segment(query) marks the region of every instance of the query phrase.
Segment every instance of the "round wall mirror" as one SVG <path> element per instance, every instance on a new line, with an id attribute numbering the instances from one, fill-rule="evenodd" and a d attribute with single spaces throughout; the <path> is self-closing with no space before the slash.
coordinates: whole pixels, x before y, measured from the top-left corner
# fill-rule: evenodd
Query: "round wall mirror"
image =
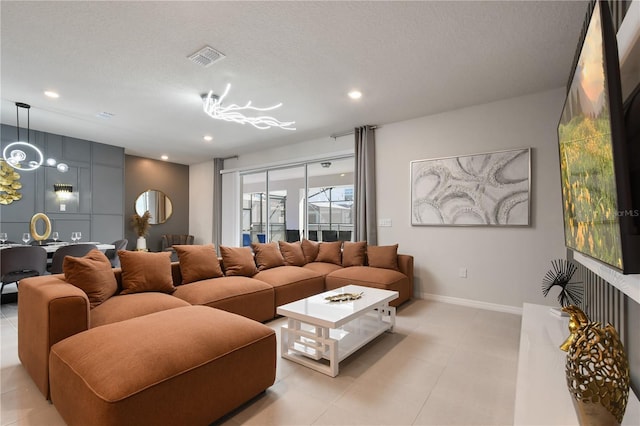
<path id="1" fill-rule="evenodd" d="M 157 190 L 147 190 L 138 196 L 135 202 L 135 210 L 137 215 L 141 216 L 148 210 L 151 215 L 150 224 L 160 224 L 165 222 L 172 216 L 172 203 L 169 197 L 161 191 Z"/>

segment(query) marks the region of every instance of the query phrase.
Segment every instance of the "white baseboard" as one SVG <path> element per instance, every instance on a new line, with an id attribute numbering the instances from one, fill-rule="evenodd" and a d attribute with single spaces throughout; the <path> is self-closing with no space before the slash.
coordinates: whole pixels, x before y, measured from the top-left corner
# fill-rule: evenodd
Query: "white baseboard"
<path id="1" fill-rule="evenodd" d="M 454 297 L 438 295 L 426 293 L 422 293 L 420 296 L 422 299 L 465 306 L 475 308 L 519 315 L 523 314 L 523 307 L 518 307 L 498 304 Z"/>

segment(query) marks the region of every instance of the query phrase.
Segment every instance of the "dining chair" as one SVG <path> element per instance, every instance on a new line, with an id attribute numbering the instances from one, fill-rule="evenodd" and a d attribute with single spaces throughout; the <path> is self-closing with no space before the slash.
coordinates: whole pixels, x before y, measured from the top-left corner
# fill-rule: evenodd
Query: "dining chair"
<path id="1" fill-rule="evenodd" d="M 113 268 L 117 268 L 120 267 L 120 261 L 117 253 L 120 250 L 125 250 L 128 243 L 128 239 L 120 239 L 122 240 L 117 240 L 112 243 L 115 247 L 114 249 L 109 249 L 105 251 L 105 255 L 109 260 Z"/>
<path id="2" fill-rule="evenodd" d="M 63 261 L 66 256 L 81 257 L 85 255 L 90 251 L 98 248 L 93 244 L 70 244 L 72 245 L 63 246 L 54 252 L 49 271 L 52 274 L 56 274 L 63 273 Z"/>
<path id="3" fill-rule="evenodd" d="M 194 236 L 185 234 L 164 234 L 161 241 L 162 247 L 161 245 L 162 252 L 170 248 L 174 245 L 194 245 Z"/>
<path id="4" fill-rule="evenodd" d="M 47 258 L 47 253 L 42 247 L 30 246 L 20 246 L 7 248 L 0 250 L 0 279 L 2 283 L 0 287 L 0 295 L 6 284 L 15 283 L 17 287 L 20 280 L 29 277 L 42 275 L 46 272 Z"/>

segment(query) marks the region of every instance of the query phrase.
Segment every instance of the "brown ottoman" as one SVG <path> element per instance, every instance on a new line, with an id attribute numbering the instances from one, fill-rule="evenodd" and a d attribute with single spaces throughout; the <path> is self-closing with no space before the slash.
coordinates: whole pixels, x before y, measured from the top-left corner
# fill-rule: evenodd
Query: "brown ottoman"
<path id="1" fill-rule="evenodd" d="M 276 339 L 274 331 L 265 325 L 231 313 L 203 306 L 191 306 L 172 309 L 95 328 L 72 336 L 54 345 L 50 354 L 50 385 L 52 401 L 65 421 L 71 425 L 207 425 L 259 394 L 274 383 L 276 367 Z"/>

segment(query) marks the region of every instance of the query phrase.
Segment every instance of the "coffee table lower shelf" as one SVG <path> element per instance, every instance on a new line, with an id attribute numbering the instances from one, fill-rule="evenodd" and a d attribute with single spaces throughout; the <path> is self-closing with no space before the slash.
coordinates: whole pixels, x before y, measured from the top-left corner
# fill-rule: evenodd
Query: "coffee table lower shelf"
<path id="1" fill-rule="evenodd" d="M 340 362 L 377 337 L 387 331 L 392 332 L 395 324 L 395 307 L 384 306 L 368 312 L 358 317 L 339 328 L 335 329 L 311 324 L 288 317 L 288 323 L 281 328 L 281 357 L 293 361 L 320 372 L 334 377 L 338 375 Z M 328 364 L 322 360 L 328 360 Z"/>

